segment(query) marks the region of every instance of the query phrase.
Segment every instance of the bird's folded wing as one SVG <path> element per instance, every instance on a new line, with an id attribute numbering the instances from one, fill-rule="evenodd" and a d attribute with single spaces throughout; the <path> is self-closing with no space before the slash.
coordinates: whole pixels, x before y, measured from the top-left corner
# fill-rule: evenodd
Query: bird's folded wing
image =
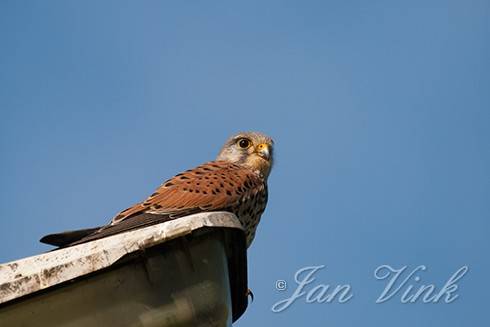
<path id="1" fill-rule="evenodd" d="M 264 190 L 265 185 L 262 179 L 255 173 L 248 169 L 226 162 L 216 161 L 207 163 L 177 175 L 164 183 L 149 197 L 143 202 L 135 205 L 123 211 L 112 219 L 111 225 L 115 225 L 125 220 L 141 213 L 166 214 L 173 216 L 182 215 L 188 212 L 225 210 L 237 204 L 241 199 L 251 197 Z"/>
<path id="2" fill-rule="evenodd" d="M 187 215 L 199 212 L 205 212 L 222 210 L 226 211 L 239 203 L 241 199 L 252 197 L 264 190 L 265 185 L 259 176 L 248 169 L 222 161 L 207 163 L 177 175 L 164 183 L 149 197 L 143 202 L 135 205 L 123 211 L 112 219 L 111 224 L 100 228 L 94 228 L 48 235 L 42 238 L 41 242 L 57 246 L 68 246 L 82 243 L 163 222 Z"/>

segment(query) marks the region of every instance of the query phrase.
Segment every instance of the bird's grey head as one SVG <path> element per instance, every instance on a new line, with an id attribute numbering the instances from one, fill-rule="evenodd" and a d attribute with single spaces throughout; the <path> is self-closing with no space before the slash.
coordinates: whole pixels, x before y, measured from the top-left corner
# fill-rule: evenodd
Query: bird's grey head
<path id="1" fill-rule="evenodd" d="M 230 137 L 224 145 L 218 155 L 217 160 L 228 161 L 248 168 L 258 172 L 263 176 L 267 178 L 271 170 L 273 162 L 273 147 L 274 143 L 271 137 L 259 132 L 242 132 Z"/>

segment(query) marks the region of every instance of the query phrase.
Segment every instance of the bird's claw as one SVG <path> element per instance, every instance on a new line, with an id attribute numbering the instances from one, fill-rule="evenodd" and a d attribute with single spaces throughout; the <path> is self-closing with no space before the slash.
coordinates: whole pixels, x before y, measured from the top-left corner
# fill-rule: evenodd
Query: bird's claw
<path id="1" fill-rule="evenodd" d="M 247 298 L 249 297 L 251 298 L 251 302 L 255 301 L 254 300 L 254 295 L 251 289 L 248 288 L 246 292 L 246 296 Z"/>

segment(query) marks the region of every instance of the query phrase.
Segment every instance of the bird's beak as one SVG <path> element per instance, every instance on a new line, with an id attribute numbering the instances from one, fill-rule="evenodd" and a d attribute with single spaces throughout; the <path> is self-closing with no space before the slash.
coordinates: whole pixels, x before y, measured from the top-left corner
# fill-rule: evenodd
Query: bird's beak
<path id="1" fill-rule="evenodd" d="M 270 148 L 268 144 L 262 143 L 257 146 L 257 150 L 256 151 L 258 155 L 266 160 L 270 160 L 270 154 L 271 156 Z"/>

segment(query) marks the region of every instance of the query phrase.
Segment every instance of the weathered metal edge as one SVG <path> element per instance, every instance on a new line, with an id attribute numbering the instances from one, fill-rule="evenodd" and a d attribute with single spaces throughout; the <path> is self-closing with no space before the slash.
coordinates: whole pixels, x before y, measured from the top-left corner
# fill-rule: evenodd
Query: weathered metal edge
<path id="1" fill-rule="evenodd" d="M 110 266 L 127 254 L 157 245 L 190 233 L 204 227 L 222 227 L 243 229 L 235 215 L 227 212 L 211 212 L 209 213 L 200 213 L 183 217 L 170 221 L 140 229 L 123 233 L 98 240 L 14 261 L 0 265 L 0 304 L 49 287 L 56 285 Z"/>

